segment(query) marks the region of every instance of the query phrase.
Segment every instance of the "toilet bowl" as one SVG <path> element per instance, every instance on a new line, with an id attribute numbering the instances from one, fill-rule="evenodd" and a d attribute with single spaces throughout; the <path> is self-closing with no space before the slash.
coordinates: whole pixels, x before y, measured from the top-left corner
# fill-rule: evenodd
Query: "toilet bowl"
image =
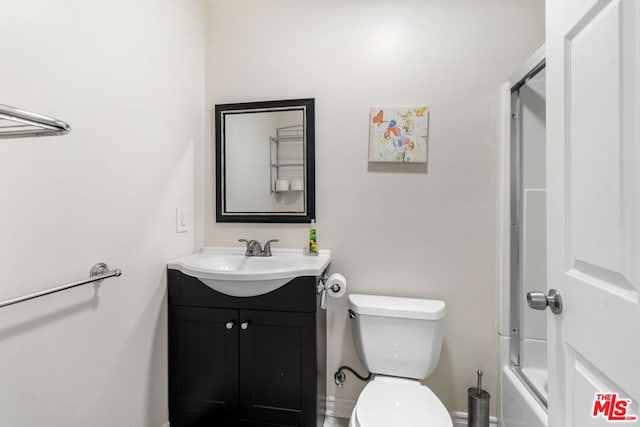
<path id="1" fill-rule="evenodd" d="M 349 427 L 452 427 L 452 421 L 447 410 L 434 393 L 427 387 L 414 380 L 381 376 L 377 376 L 374 380 L 368 383 L 360 395 L 351 417 Z"/>
<path id="2" fill-rule="evenodd" d="M 357 351 L 363 362 L 375 378 L 367 384 L 359 396 L 349 422 L 349 427 L 452 427 L 452 420 L 446 408 L 434 393 L 418 381 L 429 376 L 435 367 L 441 352 L 443 337 L 443 320 L 445 313 L 444 301 L 369 295 L 351 294 L 349 298 L 349 308 Z"/>

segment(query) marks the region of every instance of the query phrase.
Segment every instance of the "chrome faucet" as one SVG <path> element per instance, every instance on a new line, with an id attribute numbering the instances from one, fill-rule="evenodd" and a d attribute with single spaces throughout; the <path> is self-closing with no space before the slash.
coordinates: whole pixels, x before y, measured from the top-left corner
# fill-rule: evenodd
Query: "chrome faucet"
<path id="1" fill-rule="evenodd" d="M 239 239 L 238 242 L 245 242 L 246 246 L 245 256 L 254 256 L 267 257 L 272 256 L 271 249 L 271 243 L 280 241 L 277 239 L 268 240 L 264 245 L 264 248 L 261 247 L 260 242 L 254 239 L 250 240 L 244 239 Z"/>

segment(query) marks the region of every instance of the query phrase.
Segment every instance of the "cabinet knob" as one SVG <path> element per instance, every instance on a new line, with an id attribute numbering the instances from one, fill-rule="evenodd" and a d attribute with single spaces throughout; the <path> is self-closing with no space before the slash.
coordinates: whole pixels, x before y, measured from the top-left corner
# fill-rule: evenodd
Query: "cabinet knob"
<path id="1" fill-rule="evenodd" d="M 234 326 L 234 321 L 230 321 L 228 322 L 227 322 L 225 326 L 227 327 L 225 328 L 229 330 L 232 329 Z"/>
<path id="2" fill-rule="evenodd" d="M 241 329 L 245 330 L 248 329 L 249 325 L 249 322 L 247 321 L 241 323 Z"/>

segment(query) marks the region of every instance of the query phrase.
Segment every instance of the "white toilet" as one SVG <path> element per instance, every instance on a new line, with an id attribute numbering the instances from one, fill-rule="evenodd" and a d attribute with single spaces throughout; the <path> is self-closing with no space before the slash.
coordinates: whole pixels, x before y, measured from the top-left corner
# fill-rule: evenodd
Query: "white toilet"
<path id="1" fill-rule="evenodd" d="M 443 319 L 445 315 L 445 305 L 444 301 L 369 295 L 351 294 L 349 298 L 350 317 L 354 318 L 353 331 L 357 350 L 364 364 L 375 377 L 367 384 L 358 398 L 349 423 L 349 427 L 452 427 L 452 420 L 447 410 L 434 393 L 419 382 L 431 374 L 439 359 L 443 340 Z"/>

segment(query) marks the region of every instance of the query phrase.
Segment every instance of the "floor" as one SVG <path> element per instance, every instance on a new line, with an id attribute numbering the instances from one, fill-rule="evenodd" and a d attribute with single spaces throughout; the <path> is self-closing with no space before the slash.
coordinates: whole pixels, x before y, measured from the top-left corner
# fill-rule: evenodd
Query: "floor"
<path id="1" fill-rule="evenodd" d="M 341 418 L 325 417 L 324 427 L 348 427 L 349 421 L 348 419 Z"/>

